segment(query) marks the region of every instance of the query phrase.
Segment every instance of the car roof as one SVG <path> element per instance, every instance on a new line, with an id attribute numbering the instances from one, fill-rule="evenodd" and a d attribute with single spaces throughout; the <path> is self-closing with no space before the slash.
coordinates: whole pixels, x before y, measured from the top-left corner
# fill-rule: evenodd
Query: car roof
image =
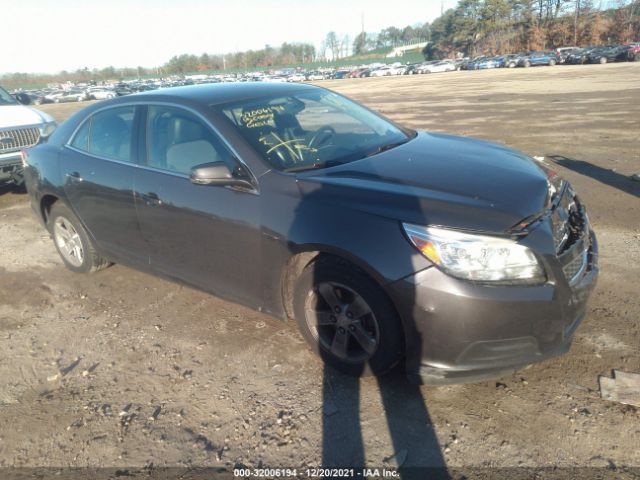
<path id="1" fill-rule="evenodd" d="M 241 82 L 239 83 L 220 83 L 175 87 L 138 93 L 136 97 L 148 99 L 174 97 L 194 101 L 199 103 L 214 104 L 240 101 L 242 100 L 266 96 L 277 95 L 284 95 L 303 90 L 313 90 L 319 88 L 310 85 L 281 83 L 261 82 Z"/>

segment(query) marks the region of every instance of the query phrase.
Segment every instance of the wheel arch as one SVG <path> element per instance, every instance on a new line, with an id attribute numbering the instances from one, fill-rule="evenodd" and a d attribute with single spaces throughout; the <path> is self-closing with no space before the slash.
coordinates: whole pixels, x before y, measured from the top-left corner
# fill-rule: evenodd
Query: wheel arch
<path id="1" fill-rule="evenodd" d="M 393 299 L 384 284 L 389 283 L 377 272 L 360 259 L 344 252 L 326 248 L 314 247 L 299 251 L 291 256 L 287 262 L 282 275 L 281 290 L 281 294 L 285 316 L 285 320 L 294 320 L 293 306 L 295 285 L 297 280 L 303 271 L 311 264 L 323 259 L 333 259 L 339 262 L 344 262 L 369 277 L 381 290 L 387 297 L 401 320 L 401 323 L 404 323 L 397 308 Z"/>
<path id="2" fill-rule="evenodd" d="M 47 224 L 51 210 L 54 204 L 60 200 L 58 196 L 51 194 L 44 194 L 40 200 L 40 210 L 39 212 L 44 225 L 48 225 Z"/>

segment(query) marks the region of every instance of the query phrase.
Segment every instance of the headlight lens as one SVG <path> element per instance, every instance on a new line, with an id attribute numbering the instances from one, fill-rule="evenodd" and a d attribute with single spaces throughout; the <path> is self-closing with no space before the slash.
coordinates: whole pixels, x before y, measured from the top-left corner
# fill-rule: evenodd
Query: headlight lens
<path id="1" fill-rule="evenodd" d="M 403 227 L 409 239 L 420 252 L 446 272 L 453 276 L 464 279 L 485 282 L 522 283 L 532 284 L 544 282 L 546 278 L 543 269 L 530 249 L 510 239 L 464 233 L 453 230 L 402 223 Z"/>
<path id="2" fill-rule="evenodd" d="M 55 130 L 57 127 L 57 123 L 55 122 L 49 122 L 43 124 L 40 129 L 40 133 L 41 137 L 46 138 L 50 136 Z"/>

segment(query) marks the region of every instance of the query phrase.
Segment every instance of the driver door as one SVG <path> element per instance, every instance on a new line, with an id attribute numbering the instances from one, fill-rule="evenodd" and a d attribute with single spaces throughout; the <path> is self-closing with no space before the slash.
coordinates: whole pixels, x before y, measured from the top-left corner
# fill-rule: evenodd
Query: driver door
<path id="1" fill-rule="evenodd" d="M 260 227 L 260 197 L 257 191 L 209 185 L 196 185 L 190 181 L 190 171 L 194 166 L 217 161 L 225 161 L 232 171 L 243 167 L 205 120 L 196 114 L 178 107 L 161 105 L 151 105 L 146 108 L 146 166 L 138 170 L 134 181 L 135 199 L 141 231 L 149 246 L 151 267 L 155 270 L 221 296 L 256 308 L 262 304 L 259 271 L 261 262 Z"/>

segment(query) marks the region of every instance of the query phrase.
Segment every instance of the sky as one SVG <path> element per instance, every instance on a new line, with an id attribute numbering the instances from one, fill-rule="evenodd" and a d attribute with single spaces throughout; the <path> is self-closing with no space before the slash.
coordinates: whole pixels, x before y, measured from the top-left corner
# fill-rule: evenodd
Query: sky
<path id="1" fill-rule="evenodd" d="M 0 74 L 12 72 L 50 73 L 81 68 L 128 67 L 152 67 L 162 65 L 175 55 L 183 54 L 222 53 L 264 48 L 266 44 L 277 46 L 284 42 L 308 42 L 318 47 L 329 31 L 335 31 L 341 37 L 348 33 L 351 42 L 361 29 L 361 18 L 363 13 L 365 31 L 373 33 L 390 26 L 402 27 L 436 19 L 442 9 L 454 7 L 458 0 L 171 0 L 9 0 L 0 7 L 1 16 L 0 43 L 3 47 L 0 59 Z"/>

